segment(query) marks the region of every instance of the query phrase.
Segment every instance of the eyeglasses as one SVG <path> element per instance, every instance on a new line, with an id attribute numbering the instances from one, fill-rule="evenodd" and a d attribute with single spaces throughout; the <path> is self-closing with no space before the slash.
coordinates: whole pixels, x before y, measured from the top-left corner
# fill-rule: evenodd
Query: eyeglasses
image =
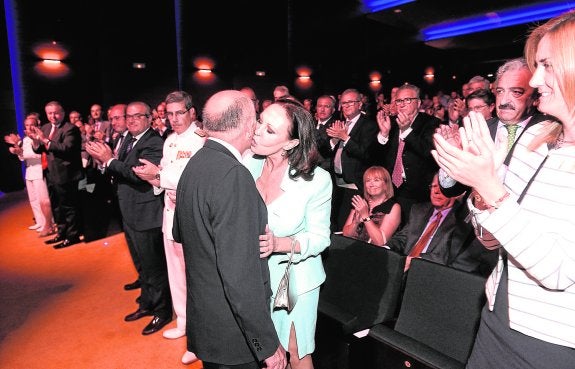
<path id="1" fill-rule="evenodd" d="M 396 106 L 397 105 L 408 104 L 412 102 L 413 101 L 419 100 L 419 98 L 415 97 L 411 97 L 409 98 L 399 99 L 395 99 Z"/>
<path id="2" fill-rule="evenodd" d="M 191 107 L 185 110 L 182 110 L 174 112 L 166 112 L 166 116 L 170 119 L 173 118 L 174 115 L 179 118 L 180 117 L 184 116 L 191 108 Z"/>
<path id="3" fill-rule="evenodd" d="M 137 114 L 129 115 L 125 115 L 125 119 L 128 120 L 132 119 L 136 120 L 140 120 L 144 117 L 148 118 L 149 116 L 149 114 L 143 113 L 135 113 Z"/>
<path id="4" fill-rule="evenodd" d="M 481 111 L 483 109 L 489 105 L 486 104 L 482 104 L 484 105 L 480 105 L 472 107 L 471 106 L 467 108 L 470 110 L 477 112 Z"/>
<path id="5" fill-rule="evenodd" d="M 341 102 L 341 105 L 346 107 L 354 104 L 359 102 L 361 100 L 348 100 L 350 101 Z"/>
<path id="6" fill-rule="evenodd" d="M 125 119 L 126 117 L 125 115 L 121 115 L 119 116 L 113 116 L 109 118 L 113 121 L 116 120 Z"/>

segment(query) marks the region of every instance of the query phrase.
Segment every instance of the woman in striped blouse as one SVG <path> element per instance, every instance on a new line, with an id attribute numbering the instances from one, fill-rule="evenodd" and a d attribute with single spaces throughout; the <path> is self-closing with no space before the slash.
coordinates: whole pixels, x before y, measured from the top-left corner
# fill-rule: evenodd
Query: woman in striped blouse
<path id="1" fill-rule="evenodd" d="M 462 149 L 451 146 L 439 135 L 435 135 L 436 150 L 432 153 L 440 166 L 453 178 L 472 187 L 474 191 L 468 202 L 477 234 L 487 248 L 500 248 L 500 260 L 486 284 L 488 302 L 485 306 L 475 344 L 467 368 L 575 368 L 575 43 L 575 12 L 569 12 L 550 20 L 532 31 L 525 46 L 525 56 L 534 74 L 530 83 L 540 94 L 538 109 L 555 117 L 558 121 L 546 121 L 533 125 L 520 138 L 508 167 L 501 168 L 499 144 L 493 143 L 483 117 L 471 111 L 461 130 Z"/>

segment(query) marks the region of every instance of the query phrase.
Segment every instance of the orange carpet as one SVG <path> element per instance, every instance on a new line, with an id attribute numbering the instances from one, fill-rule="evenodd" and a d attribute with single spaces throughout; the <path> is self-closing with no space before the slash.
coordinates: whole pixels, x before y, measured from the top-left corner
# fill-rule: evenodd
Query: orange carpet
<path id="1" fill-rule="evenodd" d="M 136 275 L 122 233 L 88 243 L 81 243 L 65 249 L 55 250 L 38 237 L 38 233 L 27 229 L 32 223 L 32 213 L 28 203 L 25 190 L 3 195 L 0 199 L 0 368 L 21 369 L 65 369 L 69 368 L 80 369 L 183 368 L 198 369 L 202 367 L 200 361 L 185 367 L 180 361 L 186 345 L 185 338 L 174 340 L 164 339 L 160 331 L 147 337 L 142 335 L 141 331 L 151 318 L 146 317 L 137 321 L 128 323 L 123 321 L 125 315 L 138 309 L 135 300 L 140 291 L 123 291 L 123 284 L 134 281 Z M 174 320 L 164 329 L 175 327 Z"/>

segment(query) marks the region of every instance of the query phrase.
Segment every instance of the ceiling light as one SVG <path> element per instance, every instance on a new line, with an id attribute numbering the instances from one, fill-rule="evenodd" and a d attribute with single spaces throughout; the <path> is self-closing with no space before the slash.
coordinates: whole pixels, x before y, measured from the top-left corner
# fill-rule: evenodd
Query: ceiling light
<path id="1" fill-rule="evenodd" d="M 570 1 L 553 1 L 527 6 L 487 13 L 480 15 L 449 22 L 433 25 L 421 30 L 421 37 L 424 41 L 428 41 L 495 29 L 533 22 L 552 18 L 574 8 L 575 3 Z"/>
<path id="2" fill-rule="evenodd" d="M 414 0 L 363 0 L 364 5 L 370 13 L 377 12 L 382 10 L 399 6 L 408 3 L 416 1 Z M 397 9 L 393 11 L 397 13 Z"/>

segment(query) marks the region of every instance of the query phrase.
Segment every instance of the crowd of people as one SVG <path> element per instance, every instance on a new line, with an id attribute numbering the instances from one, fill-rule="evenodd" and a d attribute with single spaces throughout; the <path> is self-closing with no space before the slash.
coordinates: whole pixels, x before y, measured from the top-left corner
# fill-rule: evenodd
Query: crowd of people
<path id="1" fill-rule="evenodd" d="M 138 278 L 124 289 L 141 289 L 137 310 L 125 317 L 126 322 L 152 316 L 142 335 L 158 332 L 176 316 L 176 327 L 162 332 L 167 339 L 188 338 L 183 364 L 202 359 L 205 368 L 259 368 L 262 362 L 269 368 L 312 368 L 319 293 L 325 278 L 321 257 L 335 232 L 406 255 L 406 274 L 413 258 L 422 258 L 488 277 L 486 288 L 488 298 L 468 367 L 569 368 L 575 363 L 573 287 L 575 282 L 575 241 L 571 214 L 575 177 L 575 134 L 572 130 L 575 106 L 574 66 L 572 39 L 575 35 L 575 13 L 567 13 L 533 30 L 525 46 L 525 57 L 503 62 L 493 83 L 478 75 L 455 91 L 426 98 L 416 84 L 406 83 L 390 89 L 389 101 L 382 91 L 372 98 L 354 88 L 301 101 L 281 84 L 272 91 L 273 99 L 259 101 L 252 87 L 217 92 L 208 99 L 200 116 L 188 92 L 172 91 L 155 109 L 140 101 L 110 106 L 105 119 L 100 105 L 93 104 L 86 124 L 77 111 L 71 112 L 67 123 L 62 105 L 54 100 L 44 106 L 48 124 L 40 125 L 39 113 L 26 116 L 24 139 L 15 134 L 4 137 L 12 152 L 26 163 L 26 185 L 35 222 L 31 227 L 57 249 L 78 244 L 86 234 L 78 199 L 82 190 L 113 197 L 118 205 L 126 241 Z M 293 310 L 274 309 L 272 302 L 289 258 L 298 302 Z"/>

